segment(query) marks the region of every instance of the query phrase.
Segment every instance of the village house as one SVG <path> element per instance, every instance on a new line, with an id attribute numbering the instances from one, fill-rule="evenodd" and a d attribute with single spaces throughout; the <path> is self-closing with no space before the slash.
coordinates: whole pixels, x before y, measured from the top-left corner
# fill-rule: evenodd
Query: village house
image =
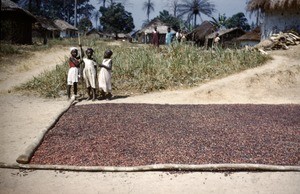
<path id="1" fill-rule="evenodd" d="M 137 32 L 138 40 L 139 43 L 147 43 L 147 44 L 151 43 L 152 38 L 152 34 L 154 30 L 155 25 L 156 26 L 159 33 L 159 43 L 161 44 L 165 44 L 165 35 L 166 37 L 168 27 L 170 27 L 170 26 L 162 22 L 158 19 L 154 19 L 147 25 Z M 176 32 L 172 29 L 171 28 L 171 32 L 175 33 Z"/>
<path id="2" fill-rule="evenodd" d="M 262 13 L 261 30 L 261 40 L 267 39 L 273 34 L 281 32 L 285 32 L 290 30 L 294 30 L 300 33 L 300 0 L 250 0 L 247 6 L 248 10 L 253 12 L 258 10 Z"/>
<path id="3" fill-rule="evenodd" d="M 242 37 L 237 38 L 237 40 L 240 44 L 241 47 L 249 46 L 253 46 L 257 45 L 260 41 L 260 28 L 258 27 L 253 30 L 249 32 L 245 32 L 247 33 L 241 36 Z"/>
<path id="4" fill-rule="evenodd" d="M 28 11 L 24 9 L 23 9 L 13 2 L 9 0 L 1 0 L 1 16 L 0 14 L 1 20 L 0 40 L 10 41 L 11 43 L 20 44 L 32 44 L 32 25 L 37 21 L 35 16 L 33 15 Z"/>
<path id="5" fill-rule="evenodd" d="M 44 17 L 40 16 L 36 16 L 37 20 L 37 21 L 33 26 L 33 35 L 32 35 L 35 41 L 36 41 L 41 38 L 43 39 L 43 44 L 47 44 L 47 40 L 49 39 L 58 38 L 60 33 L 60 31 L 57 26 L 53 23 L 53 21 Z"/>
<path id="6" fill-rule="evenodd" d="M 237 28 L 233 28 L 221 30 L 217 31 L 206 36 L 205 45 L 207 47 L 212 47 L 213 45 L 214 37 L 215 39 L 217 32 L 220 38 L 219 45 L 224 48 L 230 47 L 234 47 L 237 46 L 236 43 L 236 39 L 240 37 L 245 34 L 245 31 L 241 29 L 236 27 Z"/>
<path id="7" fill-rule="evenodd" d="M 204 46 L 205 42 L 205 37 L 210 34 L 216 31 L 217 30 L 215 26 L 211 23 L 208 21 L 206 21 L 202 22 L 200 26 L 199 26 L 189 33 L 188 32 L 187 37 L 186 35 L 187 41 L 192 41 L 198 46 Z"/>
<path id="8" fill-rule="evenodd" d="M 65 21 L 64 20 L 56 19 L 55 21 L 54 19 L 54 24 L 59 28 L 60 32 L 60 38 L 63 38 L 76 37 L 78 32 L 78 29 Z"/>

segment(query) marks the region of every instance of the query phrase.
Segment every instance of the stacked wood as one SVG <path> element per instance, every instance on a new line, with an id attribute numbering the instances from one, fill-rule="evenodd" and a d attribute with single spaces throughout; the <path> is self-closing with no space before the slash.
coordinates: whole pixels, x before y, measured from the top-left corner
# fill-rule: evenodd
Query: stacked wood
<path id="1" fill-rule="evenodd" d="M 278 34 L 272 34 L 270 38 L 262 41 L 253 48 L 256 49 L 262 52 L 262 51 L 269 50 L 275 50 L 282 49 L 286 50 L 289 49 L 289 46 L 294 45 L 299 45 L 300 43 L 300 37 L 296 32 L 292 32 L 282 33 L 282 32 Z"/>
<path id="2" fill-rule="evenodd" d="M 289 48 L 288 46 L 292 45 L 296 45 L 300 44 L 300 37 L 294 33 L 290 32 L 286 33 L 282 33 L 282 32 L 278 34 L 274 34 L 269 38 L 273 41 L 274 45 L 270 48 L 273 49 L 285 49 L 285 50 Z"/>

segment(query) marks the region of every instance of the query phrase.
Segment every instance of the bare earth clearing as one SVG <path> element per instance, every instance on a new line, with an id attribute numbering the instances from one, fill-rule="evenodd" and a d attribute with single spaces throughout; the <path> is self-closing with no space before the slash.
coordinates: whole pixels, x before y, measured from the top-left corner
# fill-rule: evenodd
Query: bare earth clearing
<path id="1" fill-rule="evenodd" d="M 228 175 L 222 173 L 200 172 L 178 174 L 170 174 L 166 172 L 116 173 L 100 173 L 41 171 L 36 171 L 4 169 L 0 169 L 0 193 L 92 193 L 216 193 L 300 193 L 300 172 L 273 172 L 255 173 L 241 172 Z M 177 91 L 167 91 L 113 100 L 109 103 L 144 103 L 167 104 L 295 104 L 300 105 L 300 46 L 295 46 L 286 51 L 271 51 L 271 55 L 275 58 L 262 67 L 254 68 L 226 78 L 212 81 L 195 88 Z M 54 48 L 49 51 L 43 51 L 32 54 L 30 58 L 22 61 L 14 61 L 14 64 L 6 65 L 5 71 L 0 72 L 0 100 L 1 106 L 0 119 L 0 136 L 1 140 L 0 151 L 0 163 L 14 164 L 16 159 L 20 155 L 36 136 L 67 103 L 65 98 L 53 100 L 24 96 L 10 91 L 12 87 L 22 83 L 46 69 L 53 67 L 63 59 L 68 53 L 68 48 Z M 82 101 L 79 105 L 94 103 L 106 103 L 106 101 L 90 102 Z M 25 69 L 21 66 L 28 63 Z"/>

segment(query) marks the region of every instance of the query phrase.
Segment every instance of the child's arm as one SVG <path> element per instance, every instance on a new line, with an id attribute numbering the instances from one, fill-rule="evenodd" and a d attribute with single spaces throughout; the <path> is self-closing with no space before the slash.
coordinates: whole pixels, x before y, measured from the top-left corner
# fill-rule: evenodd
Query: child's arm
<path id="1" fill-rule="evenodd" d="M 109 67 L 108 67 L 102 64 L 99 64 L 99 66 L 104 68 L 108 70 L 111 70 L 113 68 Z"/>

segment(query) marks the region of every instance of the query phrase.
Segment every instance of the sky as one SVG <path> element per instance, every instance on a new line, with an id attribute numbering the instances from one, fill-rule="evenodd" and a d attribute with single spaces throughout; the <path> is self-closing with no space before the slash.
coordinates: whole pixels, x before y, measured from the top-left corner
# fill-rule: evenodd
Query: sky
<path id="1" fill-rule="evenodd" d="M 249 13 L 246 13 L 245 6 L 246 8 L 246 0 L 210 0 L 211 3 L 215 4 L 216 11 L 213 15 L 213 17 L 217 18 L 219 13 L 220 15 L 225 14 L 227 18 L 239 12 L 243 12 L 247 18 L 248 19 L 248 23 L 251 24 L 254 19 L 249 17 Z M 145 10 L 143 10 L 143 5 L 146 0 L 127 0 L 127 5 L 125 5 L 125 10 L 131 13 L 132 13 L 133 18 L 135 26 L 135 30 L 136 30 L 140 29 L 143 23 L 143 21 L 147 20 L 147 16 L 145 12 Z M 150 12 L 150 20 L 158 16 L 160 11 L 165 10 L 170 11 L 168 12 L 172 13 L 167 6 L 168 0 L 151 0 L 154 4 L 154 12 Z M 98 0 L 90 0 L 90 3 L 98 10 L 101 4 L 97 4 Z M 202 19 L 205 20 L 213 20 L 203 15 L 202 14 Z M 197 23 L 200 23 L 200 19 L 198 16 L 197 21 Z"/>

